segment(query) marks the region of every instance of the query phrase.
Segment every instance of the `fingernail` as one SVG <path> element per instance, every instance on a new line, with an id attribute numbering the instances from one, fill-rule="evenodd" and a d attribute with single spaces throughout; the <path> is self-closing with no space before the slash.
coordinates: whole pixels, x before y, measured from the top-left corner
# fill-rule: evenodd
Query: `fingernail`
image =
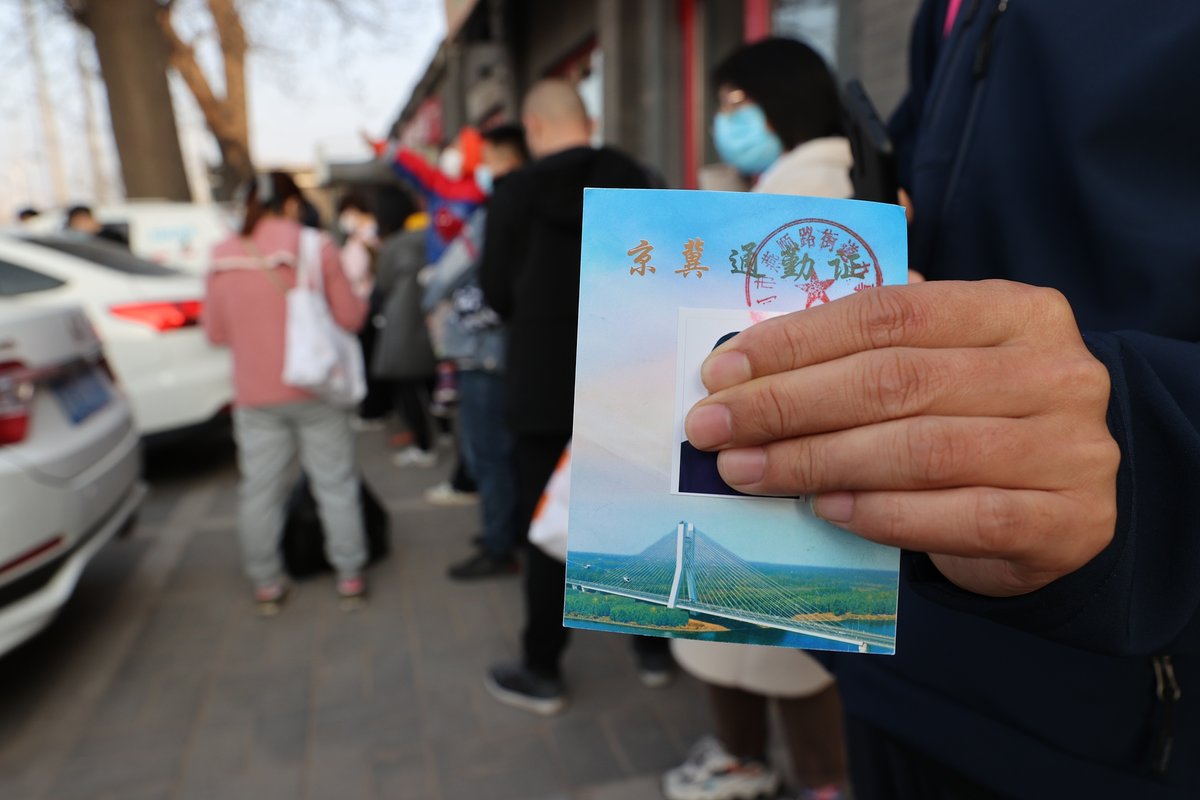
<path id="1" fill-rule="evenodd" d="M 752 376 L 750 363 L 748 357 L 740 351 L 729 351 L 708 358 L 701 366 L 701 378 L 706 388 L 710 391 L 718 391 L 750 380 Z"/>
<path id="2" fill-rule="evenodd" d="M 711 449 L 728 443 L 732 438 L 732 428 L 731 415 L 727 406 L 717 404 L 694 407 L 685 419 L 685 432 L 690 443 L 699 449 Z"/>
<path id="3" fill-rule="evenodd" d="M 764 448 L 743 448 L 721 452 L 718 458 L 718 466 L 721 476 L 725 482 L 731 485 L 748 485 L 755 484 L 761 481 L 765 474 L 767 458 Z"/>
<path id="4" fill-rule="evenodd" d="M 855 502 L 854 494 L 850 492 L 833 492 L 816 496 L 813 501 L 813 510 L 816 515 L 830 522 L 840 524 L 849 522 L 853 514 Z"/>

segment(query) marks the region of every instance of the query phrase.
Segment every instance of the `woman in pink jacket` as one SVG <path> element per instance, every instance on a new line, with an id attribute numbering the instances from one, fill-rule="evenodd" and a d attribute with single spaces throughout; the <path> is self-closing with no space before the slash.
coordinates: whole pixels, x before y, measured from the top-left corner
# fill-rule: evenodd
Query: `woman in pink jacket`
<path id="1" fill-rule="evenodd" d="M 304 197 L 290 176 L 277 171 L 256 179 L 248 188 L 243 230 L 214 247 L 203 324 L 212 343 L 229 347 L 233 355 L 235 396 L 234 427 L 240 473 L 239 531 L 245 571 L 253 584 L 255 600 L 264 616 L 277 613 L 286 590 L 279 546 L 284 522 L 284 507 L 297 454 L 311 485 L 326 534 L 326 555 L 337 572 L 337 591 L 344 601 L 360 601 L 366 589 L 362 573 L 366 556 L 354 442 L 349 411 L 330 405 L 282 381 L 285 350 L 286 294 L 294 285 Z M 344 273 L 336 247 L 326 237 L 321 246 L 321 267 L 326 298 L 335 322 L 351 333 L 363 326 L 367 304 L 355 295 Z"/>

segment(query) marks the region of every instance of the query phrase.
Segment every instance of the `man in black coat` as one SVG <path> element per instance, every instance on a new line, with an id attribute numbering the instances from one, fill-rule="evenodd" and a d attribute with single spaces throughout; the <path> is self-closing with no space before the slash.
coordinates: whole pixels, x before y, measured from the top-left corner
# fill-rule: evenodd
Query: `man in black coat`
<path id="1" fill-rule="evenodd" d="M 520 530 L 527 532 L 538 501 L 572 434 L 584 187 L 649 188 L 647 170 L 616 150 L 591 147 L 592 124 L 574 86 L 562 80 L 545 80 L 533 86 L 524 101 L 522 115 L 533 163 L 497 182 L 491 201 L 481 264 L 481 282 L 487 303 L 506 320 L 510 334 L 506 371 L 508 420 L 514 434 Z M 568 639 L 561 622 L 564 565 L 530 546 L 526 574 L 527 625 L 523 637 L 523 663 L 493 667 L 487 685 L 497 699 L 538 713 L 553 714 L 566 706 L 558 661 Z M 659 643 L 638 645 L 643 678 L 653 682 L 669 662 Z"/>

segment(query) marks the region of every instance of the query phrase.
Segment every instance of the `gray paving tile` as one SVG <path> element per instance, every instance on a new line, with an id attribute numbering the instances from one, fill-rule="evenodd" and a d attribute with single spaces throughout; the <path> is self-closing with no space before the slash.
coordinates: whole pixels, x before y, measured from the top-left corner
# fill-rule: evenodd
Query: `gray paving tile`
<path id="1" fill-rule="evenodd" d="M 144 733 L 104 735 L 91 735 L 83 739 L 62 765 L 61 770 L 49 792 L 49 796 L 66 800 L 77 798 L 94 798 L 130 791 L 148 784 L 161 785 L 173 782 L 182 763 L 185 741 L 166 738 L 156 732 Z"/>
<path id="2" fill-rule="evenodd" d="M 419 696 L 420 728 L 422 738 L 429 743 L 455 739 L 478 732 L 479 722 L 476 712 L 477 705 L 473 697 L 473 683 L 461 682 L 438 681 L 428 682 Z"/>
<path id="3" fill-rule="evenodd" d="M 237 781 L 246 774 L 254 735 L 255 719 L 252 711 L 247 710 L 237 718 L 230 716 L 220 720 L 206 719 L 199 724 L 190 742 L 182 768 L 177 790 L 178 797 L 185 800 L 227 796 L 224 792 L 214 791 Z"/>
<path id="4" fill-rule="evenodd" d="M 674 685 L 664 690 L 648 692 L 647 705 L 653 711 L 675 743 L 685 752 L 698 739 L 713 732 L 714 724 L 709 706 L 705 698 L 705 692 L 701 684 L 686 674 L 679 674 Z"/>
<path id="5" fill-rule="evenodd" d="M 431 744 L 437 763 L 437 772 L 443 796 L 448 800 L 474 800 L 485 797 L 494 800 L 524 800 L 566 790 L 567 779 L 556 759 L 545 736 L 538 731 L 522 735 L 511 735 L 500 738 L 484 735 L 471 738 L 448 739 Z"/>
<path id="6" fill-rule="evenodd" d="M 29 768 L 19 769 L 4 765 L 3 773 L 0 777 L 0 797 L 9 798 L 29 798 L 42 796 L 41 787 L 49 783 L 54 778 L 38 774 L 38 770 Z"/>
<path id="7" fill-rule="evenodd" d="M 572 796 L 572 800 L 662 800 L 662 794 L 658 778 L 654 776 L 644 776 L 637 778 L 617 781 L 575 792 Z"/>
<path id="8" fill-rule="evenodd" d="M 370 754 L 360 747 L 343 743 L 318 743 L 314 746 L 306 767 L 306 797 L 315 800 L 334 798 L 338 800 L 368 800 L 375 797 L 375 777 Z"/>
<path id="9" fill-rule="evenodd" d="M 389 751 L 406 750 L 420 745 L 423 733 L 418 706 L 414 695 L 403 696 L 394 694 L 365 698 L 352 702 L 318 707 L 311 720 L 313 743 L 351 744 L 373 751 Z"/>
<path id="10" fill-rule="evenodd" d="M 310 695 L 310 667 L 299 663 L 288 666 L 275 666 L 259 668 L 255 670 L 219 674 L 210 688 L 205 713 L 209 718 L 220 721 L 231 717 L 237 719 L 249 711 L 273 714 L 304 710 L 308 708 Z"/>
<path id="11" fill-rule="evenodd" d="M 573 787 L 582 787 L 601 782 L 609 782 L 615 776 L 624 774 L 624 769 L 613 749 L 609 735 L 594 718 L 579 716 L 569 717 L 552 726 L 552 744 L 557 760 L 561 763 L 568 782 Z"/>
<path id="12" fill-rule="evenodd" d="M 308 742 L 310 717 L 306 708 L 282 713 L 260 713 L 256 718 L 251 745 L 253 753 L 273 762 L 285 762 L 300 763 L 305 759 Z"/>
<path id="13" fill-rule="evenodd" d="M 369 655 L 374 685 L 378 688 L 393 686 L 410 685 L 415 680 L 413 659 L 408 652 L 403 636 L 390 637 L 373 650 Z"/>
<path id="14" fill-rule="evenodd" d="M 380 798 L 404 798 L 404 800 L 442 800 L 432 757 L 421 749 L 407 752 L 385 752 L 377 753 L 372 760 L 372 767 L 375 795 Z"/>
<path id="15" fill-rule="evenodd" d="M 238 792 L 248 790 L 251 796 L 262 798 L 289 798 L 301 796 L 304 789 L 304 771 L 307 763 L 304 753 L 280 753 L 269 747 L 253 747 L 249 754 L 244 772 L 231 785 L 231 791 Z M 213 793 L 213 797 L 224 795 Z"/>
<path id="16" fill-rule="evenodd" d="M 125 787 L 118 791 L 105 793 L 99 796 L 101 800 L 169 800 L 175 792 L 171 783 L 159 783 L 157 784 L 150 784 L 138 787 Z"/>
<path id="17" fill-rule="evenodd" d="M 613 742 L 614 749 L 633 774 L 659 773 L 678 764 L 684 754 L 664 729 L 659 720 L 646 706 L 625 701 L 601 716 L 601 722 L 606 728 Z"/>
<path id="18" fill-rule="evenodd" d="M 283 770 L 260 767 L 235 776 L 213 775 L 207 784 L 178 789 L 173 792 L 172 800 L 253 800 L 287 800 L 304 797 L 303 765 L 287 765 Z"/>

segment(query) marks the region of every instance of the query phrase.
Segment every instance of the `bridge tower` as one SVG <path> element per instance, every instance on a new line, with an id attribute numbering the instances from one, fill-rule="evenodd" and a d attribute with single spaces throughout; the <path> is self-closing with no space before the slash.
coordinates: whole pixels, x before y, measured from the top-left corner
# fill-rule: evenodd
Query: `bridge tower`
<path id="1" fill-rule="evenodd" d="M 695 543 L 695 532 L 694 525 L 685 521 L 680 521 L 677 526 L 676 559 L 675 570 L 671 589 L 666 607 L 673 608 L 677 607 L 682 582 L 686 582 L 687 600 L 695 601 L 697 596 L 693 566 Z"/>

